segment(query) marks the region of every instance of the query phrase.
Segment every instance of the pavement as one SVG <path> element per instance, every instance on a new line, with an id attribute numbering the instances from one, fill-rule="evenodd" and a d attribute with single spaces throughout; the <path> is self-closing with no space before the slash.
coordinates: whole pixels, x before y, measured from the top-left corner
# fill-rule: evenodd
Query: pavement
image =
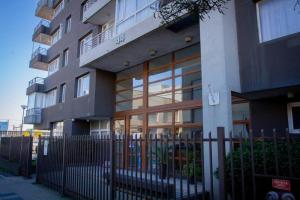
<path id="1" fill-rule="evenodd" d="M 69 200 L 69 198 L 63 198 L 59 193 L 49 189 L 41 185 L 35 184 L 35 180 L 34 178 L 30 179 L 22 178 L 24 177 L 15 176 L 8 174 L 0 172 L 0 200 Z"/>

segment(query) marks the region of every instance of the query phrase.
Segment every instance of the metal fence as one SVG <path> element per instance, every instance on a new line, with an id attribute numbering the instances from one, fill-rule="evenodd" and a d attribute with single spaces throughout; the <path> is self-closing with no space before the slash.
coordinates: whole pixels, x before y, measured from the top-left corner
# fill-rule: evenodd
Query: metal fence
<path id="1" fill-rule="evenodd" d="M 279 196 L 290 189 L 296 197 L 299 193 L 296 188 L 300 179 L 300 140 L 287 134 L 280 136 L 276 133 L 266 136 L 262 133 L 259 137 L 254 138 L 251 132 L 248 138 L 241 137 L 233 138 L 231 133 L 225 137 L 224 129 L 220 128 L 216 134 L 210 133 L 206 135 L 199 132 L 195 132 L 187 134 L 173 135 L 162 134 L 143 137 L 138 134 L 131 136 L 113 133 L 101 136 L 82 136 L 44 137 L 40 138 L 38 148 L 37 182 L 48 186 L 76 199 L 218 199 L 265 199 L 268 192 L 272 190 L 279 191 Z M 271 183 L 275 182 L 282 183 L 290 183 L 290 188 L 279 188 Z"/>
<path id="2" fill-rule="evenodd" d="M 15 168 L 17 174 L 20 175 L 28 177 L 31 175 L 32 165 L 32 137 L 28 137 L 20 136 L 18 135 L 22 135 L 18 132 L 8 132 L 10 133 L 3 134 L 0 138 L 0 161 L 2 160 L 4 162 L 1 162 L 0 167 L 5 169 L 5 168 L 10 167 Z M 8 170 L 13 170 L 11 169 L 6 169 Z M 11 163 L 12 164 L 7 164 L 7 163 Z"/>

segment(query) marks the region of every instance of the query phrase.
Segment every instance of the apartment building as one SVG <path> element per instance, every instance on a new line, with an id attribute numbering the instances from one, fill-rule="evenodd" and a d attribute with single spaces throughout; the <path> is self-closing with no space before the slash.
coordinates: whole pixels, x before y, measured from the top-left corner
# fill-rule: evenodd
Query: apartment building
<path id="1" fill-rule="evenodd" d="M 270 133 L 274 128 L 283 131 L 288 127 L 291 133 L 300 133 L 300 67 L 300 14 L 296 11 L 295 0 L 235 0 L 227 3 L 225 15 L 213 11 L 208 19 L 200 21 L 187 14 L 167 25 L 157 15 L 159 0 L 91 0 L 87 1 L 63 0 L 40 0 L 35 14 L 48 22 L 40 23 L 34 31 L 33 41 L 49 46 L 47 50 L 39 48 L 33 53 L 29 67 L 47 71 L 49 75 L 46 79 L 34 79 L 27 88 L 28 102 L 28 109 L 25 121 L 40 129 L 49 129 L 56 134 L 98 134 L 113 129 L 118 133 L 127 134 L 131 136 L 173 134 L 189 135 L 194 132 L 202 131 L 206 134 L 220 126 L 225 127 L 227 133 L 248 135 L 250 129 L 258 130 L 263 129 Z"/>

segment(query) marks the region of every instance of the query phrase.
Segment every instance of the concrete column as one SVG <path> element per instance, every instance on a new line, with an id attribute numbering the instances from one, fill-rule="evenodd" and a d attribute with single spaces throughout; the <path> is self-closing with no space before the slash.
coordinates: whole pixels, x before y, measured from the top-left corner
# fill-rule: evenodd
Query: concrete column
<path id="1" fill-rule="evenodd" d="M 235 9 L 235 5 L 234 1 L 231 1 L 226 4 L 225 14 L 223 15 L 216 11 L 209 13 L 210 18 L 206 18 L 204 21 L 200 21 L 200 38 L 202 70 L 202 79 L 203 111 L 203 124 L 204 138 L 207 138 L 209 133 L 211 132 L 213 138 L 217 138 L 217 127 L 225 127 L 225 137 L 227 137 L 232 129 L 232 118 L 231 91 L 240 92 L 240 79 L 239 68 L 238 51 L 236 25 Z M 209 174 L 210 174 L 209 163 L 209 153 L 208 144 L 204 144 L 204 157 L 205 163 L 204 170 L 206 175 L 205 180 L 206 189 L 209 190 L 211 184 Z M 218 157 L 217 144 L 212 145 L 213 173 L 218 166 Z M 214 178 L 214 199 L 219 199 L 218 192 L 218 179 Z M 213 93 L 219 95 L 219 100 L 216 95 L 214 98 L 216 105 L 210 105 L 209 95 Z"/>

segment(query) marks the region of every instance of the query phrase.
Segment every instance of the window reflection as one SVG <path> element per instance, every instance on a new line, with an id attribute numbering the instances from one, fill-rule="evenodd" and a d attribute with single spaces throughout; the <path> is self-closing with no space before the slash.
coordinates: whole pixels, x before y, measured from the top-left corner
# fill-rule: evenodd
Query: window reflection
<path id="1" fill-rule="evenodd" d="M 153 113 L 148 115 L 148 125 L 151 126 L 156 126 L 167 125 L 171 125 L 172 123 L 172 112 L 160 112 L 156 113 Z"/>

